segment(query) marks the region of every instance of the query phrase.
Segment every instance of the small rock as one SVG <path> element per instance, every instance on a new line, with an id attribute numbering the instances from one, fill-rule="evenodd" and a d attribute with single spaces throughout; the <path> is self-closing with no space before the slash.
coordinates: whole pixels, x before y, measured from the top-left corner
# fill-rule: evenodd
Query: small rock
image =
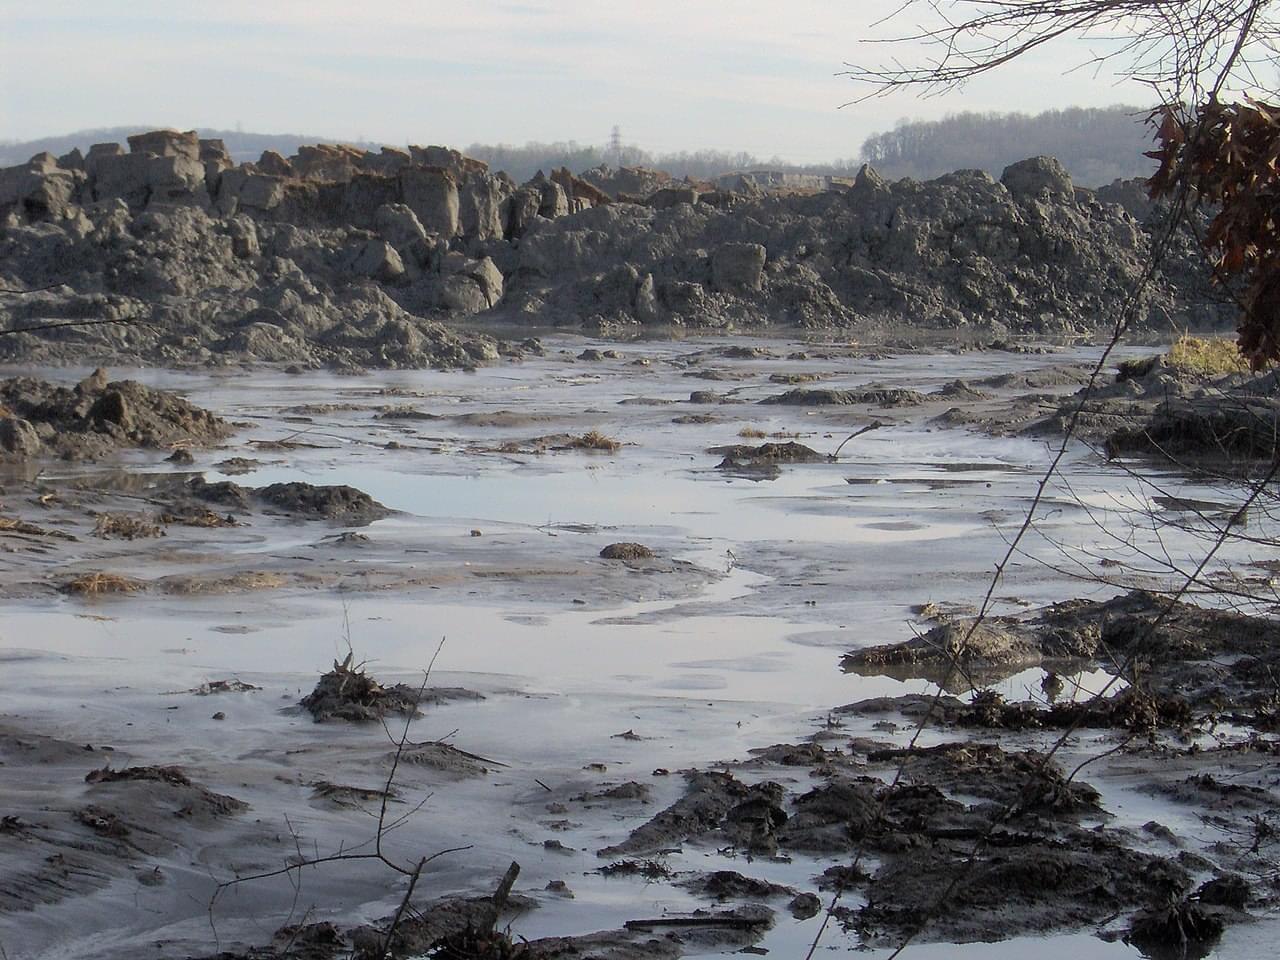
<path id="1" fill-rule="evenodd" d="M 101 393 L 106 387 L 108 382 L 108 376 L 105 370 L 99 367 L 79 382 L 76 386 L 75 391 L 81 395 Z"/>
<path id="2" fill-rule="evenodd" d="M 107 423 L 112 423 L 127 429 L 131 421 L 129 406 L 123 394 L 115 389 L 102 394 L 90 409 L 89 418 L 95 421 Z"/>
<path id="3" fill-rule="evenodd" d="M 807 920 L 817 915 L 822 909 L 821 899 L 815 894 L 806 892 L 797 895 L 788 903 L 788 908 L 794 918 L 798 920 Z"/>
<path id="4" fill-rule="evenodd" d="M 27 420 L 16 417 L 2 417 L 0 421 L 0 450 L 25 459 L 38 453 L 41 447 L 41 441 L 34 427 Z"/>

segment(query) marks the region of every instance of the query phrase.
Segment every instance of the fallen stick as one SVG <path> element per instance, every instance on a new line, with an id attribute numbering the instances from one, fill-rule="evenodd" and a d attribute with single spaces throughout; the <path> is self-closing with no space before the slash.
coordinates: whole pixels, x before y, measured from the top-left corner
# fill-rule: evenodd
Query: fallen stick
<path id="1" fill-rule="evenodd" d="M 864 434 L 883 426 L 882 421 L 876 420 L 853 433 L 838 445 L 835 451 L 831 456 L 832 461 L 838 459 L 841 451 L 846 444 L 852 440 Z"/>
<path id="2" fill-rule="evenodd" d="M 629 930 L 645 929 L 657 927 L 669 927 L 686 926 L 709 927 L 717 926 L 735 929 L 748 929 L 767 924 L 768 920 L 743 917 L 734 915 L 723 915 L 719 916 L 676 918 L 662 918 L 626 921 L 623 926 Z"/>
<path id="3" fill-rule="evenodd" d="M 521 868 L 517 862 L 512 861 L 494 893 L 492 900 L 494 909 L 495 921 L 502 911 L 513 887 Z"/>

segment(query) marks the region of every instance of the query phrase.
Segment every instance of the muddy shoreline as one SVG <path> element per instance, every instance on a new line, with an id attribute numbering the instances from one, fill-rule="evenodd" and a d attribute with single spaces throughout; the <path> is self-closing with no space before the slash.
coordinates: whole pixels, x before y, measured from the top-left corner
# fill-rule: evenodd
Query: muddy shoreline
<path id="1" fill-rule="evenodd" d="M 936 653 L 964 624 L 1049 452 L 1052 420 L 1087 376 L 1091 352 L 908 354 L 770 340 L 601 343 L 549 337 L 545 357 L 467 375 L 405 371 L 369 379 L 256 371 L 237 378 L 158 371 L 109 371 L 110 376 L 174 390 L 229 424 L 198 439 L 158 434 L 103 456 L 4 465 L 0 584 L 9 611 L 0 641 L 0 816 L 0 913 L 0 941 L 9 957 L 343 956 L 377 947 L 406 890 L 406 877 L 373 860 L 329 862 L 223 888 L 219 884 L 369 845 L 381 811 L 392 808 L 387 856 L 400 865 L 460 845 L 424 870 L 395 950 L 409 957 L 486 929 L 537 956 L 705 956 L 737 951 L 803 953 L 836 898 L 824 946 L 887 952 L 909 934 L 926 950 L 1042 950 L 1105 956 L 1156 955 L 1170 929 L 1190 933 L 1202 955 L 1259 956 L 1276 921 L 1272 827 L 1280 825 L 1269 621 L 1187 611 L 1160 638 L 1140 687 L 1117 681 L 1105 709 L 1080 721 L 1089 693 L 1106 687 L 1146 622 L 1170 576 L 1134 568 L 1067 493 L 1142 512 L 1128 474 L 1082 443 L 1038 539 L 998 594 L 992 631 L 961 677 L 938 675 Z M 1166 550 L 1192 554 L 1204 535 L 1179 502 L 1226 503 L 1224 488 L 1163 466 L 1159 481 L 1182 499 L 1157 509 Z M 1153 379 L 1107 415 L 1140 423 L 1168 398 Z M 1240 573 L 1257 553 L 1236 543 L 1210 574 Z M 522 868 L 495 921 L 492 893 L 513 859 Z M 332 674 L 319 724 L 302 703 L 324 673 Z M 1062 574 L 1067 549 L 1100 574 L 1087 584 Z M 360 710 L 331 709 L 354 689 L 343 669 L 379 681 L 359 688 Z M 384 799 L 394 735 L 408 718 L 408 741 Z M 40 371 L 72 388 L 88 371 Z M 444 636 L 426 691 L 417 691 Z M 932 903 L 954 881 L 946 910 Z"/>

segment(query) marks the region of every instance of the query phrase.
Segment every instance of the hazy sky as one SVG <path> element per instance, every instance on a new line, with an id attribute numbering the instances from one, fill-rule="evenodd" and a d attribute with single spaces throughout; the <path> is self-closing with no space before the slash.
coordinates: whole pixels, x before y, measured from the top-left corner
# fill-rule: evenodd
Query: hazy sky
<path id="1" fill-rule="evenodd" d="M 316 134 L 339 138 L 450 144 L 568 140 L 603 144 L 616 123 L 626 141 L 656 151 L 701 148 L 736 149 L 803 162 L 856 156 L 863 138 L 904 116 L 925 117 L 963 110 L 1025 110 L 1144 101 L 1143 89 L 1083 70 L 1068 72 L 1090 56 L 1085 46 L 1063 46 L 1004 69 L 955 96 L 921 101 L 905 94 L 840 108 L 860 90 L 838 74 L 846 62 L 884 58 L 886 48 L 860 41 L 894 32 L 874 22 L 899 5 L 899 0 L 649 0 L 643 4 L 590 0 L 234 0 L 0 0 L 0 139 L 23 139 L 81 129 L 134 123 Z"/>

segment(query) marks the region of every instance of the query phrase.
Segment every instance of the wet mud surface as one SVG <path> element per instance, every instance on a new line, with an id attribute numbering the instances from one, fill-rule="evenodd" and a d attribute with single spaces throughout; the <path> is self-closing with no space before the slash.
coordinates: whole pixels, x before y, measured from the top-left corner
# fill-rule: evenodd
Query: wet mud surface
<path id="1" fill-rule="evenodd" d="M 147 374 L 146 382 L 220 418 L 200 443 L 127 442 L 59 460 L 56 443 L 5 465 L 0 498 L 0 590 L 8 609 L 0 644 L 0 937 L 7 957 L 309 957 L 462 955 L 613 958 L 805 953 L 830 910 L 821 948 L 886 955 L 901 943 L 931 956 L 1167 956 L 1268 956 L 1278 920 L 1277 629 L 1265 603 L 1237 611 L 1166 600 L 1172 569 L 1133 563 L 1157 542 L 1180 570 L 1238 498 L 1216 479 L 1167 470 L 1145 487 L 1103 449 L 1116 423 L 1073 450 L 1024 551 L 994 595 L 991 616 L 974 629 L 975 608 L 1053 450 L 1052 420 L 1086 378 L 1095 351 L 902 353 L 829 343 L 637 343 L 604 347 L 546 337 L 547 356 L 472 374 L 409 371 L 372 377 Z M 1202 576 L 1256 598 L 1270 582 L 1263 512 Z M 408 875 L 363 854 L 377 849 L 406 872 L 428 856 L 405 913 Z M 45 371 L 75 404 L 79 371 Z M 711 374 L 717 391 L 690 391 L 689 373 Z M 505 894 L 499 883 L 513 860 L 521 870 Z"/>

